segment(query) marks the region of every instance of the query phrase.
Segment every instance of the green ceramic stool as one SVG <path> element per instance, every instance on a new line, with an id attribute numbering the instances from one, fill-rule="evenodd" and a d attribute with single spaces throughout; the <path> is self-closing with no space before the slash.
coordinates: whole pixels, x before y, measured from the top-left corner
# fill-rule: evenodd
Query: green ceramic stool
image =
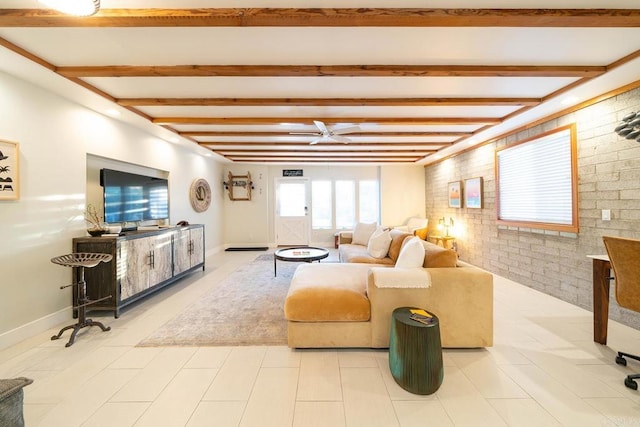
<path id="1" fill-rule="evenodd" d="M 397 383 L 404 389 L 415 394 L 425 395 L 435 393 L 442 383 L 444 375 L 439 321 L 437 317 L 431 313 L 433 322 L 426 324 L 410 319 L 412 307 L 401 307 L 394 310 L 392 314 L 389 350 L 389 365 L 392 375 Z"/>

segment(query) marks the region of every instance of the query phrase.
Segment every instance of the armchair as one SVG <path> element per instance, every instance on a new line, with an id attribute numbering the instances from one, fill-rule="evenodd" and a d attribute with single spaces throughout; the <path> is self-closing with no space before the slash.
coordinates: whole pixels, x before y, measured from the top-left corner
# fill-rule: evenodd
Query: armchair
<path id="1" fill-rule="evenodd" d="M 640 259 L 640 240 L 621 238 L 608 236 L 604 236 L 603 239 L 605 247 L 607 251 L 614 274 L 615 284 L 615 294 L 618 304 L 623 307 L 640 313 L 640 265 L 637 260 Z M 622 352 L 618 352 L 615 362 L 620 365 L 626 366 L 627 364 L 625 357 L 634 359 L 640 361 L 640 356 Z M 626 377 L 624 383 L 626 387 L 637 390 L 638 386 L 636 379 L 640 379 L 640 374 L 633 374 Z"/>
<path id="2" fill-rule="evenodd" d="M 428 218 L 410 217 L 407 221 L 405 225 L 395 226 L 392 228 L 402 231 L 407 232 L 419 237 L 423 240 L 426 240 L 428 228 Z"/>

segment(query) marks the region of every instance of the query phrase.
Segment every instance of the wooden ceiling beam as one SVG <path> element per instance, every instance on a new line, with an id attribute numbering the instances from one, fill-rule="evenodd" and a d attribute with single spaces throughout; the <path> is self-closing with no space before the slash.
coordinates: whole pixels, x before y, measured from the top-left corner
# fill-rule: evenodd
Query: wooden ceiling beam
<path id="1" fill-rule="evenodd" d="M 341 155 L 356 154 L 394 154 L 417 155 L 425 155 L 436 151 L 438 150 L 413 150 L 409 149 L 397 150 L 373 150 L 369 149 L 361 150 L 352 150 L 348 149 L 342 150 L 328 150 L 324 149 L 320 150 L 314 150 L 314 146 L 310 146 L 309 149 L 303 150 L 276 150 L 278 149 L 271 150 L 257 149 L 259 150 L 247 149 L 216 149 L 215 151 L 219 153 L 225 153 L 225 155 L 236 153 L 241 156 L 244 153 L 255 153 L 273 155 L 286 155 L 295 153 L 300 154 L 337 154 Z"/>
<path id="2" fill-rule="evenodd" d="M 266 142 L 262 141 L 258 142 L 212 142 L 196 141 L 200 145 L 211 147 L 231 147 L 235 146 L 240 147 L 246 147 L 251 146 L 255 147 L 266 146 L 285 146 L 290 148 L 293 147 L 308 147 L 310 142 Z M 410 146 L 415 147 L 432 147 L 432 148 L 452 145 L 454 142 L 409 142 L 387 143 L 371 142 L 367 143 L 357 142 L 351 142 L 347 145 L 355 147 L 378 147 L 387 149 L 390 148 L 401 148 Z M 331 146 L 338 144 L 337 142 L 321 142 L 313 145 L 318 147 Z"/>
<path id="3" fill-rule="evenodd" d="M 338 159 L 334 158 L 328 159 L 313 159 L 309 158 L 295 159 L 285 159 L 281 160 L 275 159 L 246 158 L 244 159 L 237 159 L 242 161 L 242 163 L 257 163 L 292 164 L 311 163 L 334 164 L 340 163 L 349 164 L 361 164 L 366 163 L 377 164 L 400 163 L 415 163 L 420 160 L 422 160 L 422 158 L 414 160 L 394 159 L 387 159 L 385 158 L 372 160 L 368 159 Z M 226 157 L 229 161 L 234 159 Z"/>
<path id="4" fill-rule="evenodd" d="M 335 155 L 326 156 L 322 155 L 313 156 L 295 155 L 276 155 L 272 156 L 264 154 L 260 154 L 258 155 L 223 155 L 225 157 L 237 160 L 248 158 L 254 158 L 258 157 L 266 159 L 272 159 L 276 158 L 281 159 L 294 159 L 309 158 L 314 159 L 321 158 L 332 159 L 341 158 L 364 159 L 395 159 L 416 160 L 423 157 L 422 155 L 389 155 L 373 156 L 369 155 L 365 156 L 352 155 L 336 157 Z"/>
<path id="5" fill-rule="evenodd" d="M 499 97 L 471 98 L 463 97 L 459 98 L 120 98 L 115 101 L 122 106 L 330 106 L 408 106 L 412 107 L 427 106 L 535 106 L 541 102 L 541 98 L 503 98 Z"/>
<path id="6" fill-rule="evenodd" d="M 185 9 L 159 9 L 102 9 L 95 15 L 88 17 L 74 17 L 47 9 L 0 9 L 0 27 L 256 27 L 456 27 L 636 27 L 640 26 L 640 10 L 636 9 L 469 9 L 401 8 L 211 8 Z"/>
<path id="7" fill-rule="evenodd" d="M 84 78 L 89 77 L 497 77 L 593 77 L 603 74 L 606 70 L 606 66 L 593 66 L 505 65 L 260 65 L 186 65 L 164 66 L 136 66 L 122 65 L 100 66 L 69 66 L 57 67 L 56 72 L 66 77 Z"/>
<path id="8" fill-rule="evenodd" d="M 314 120 L 319 120 L 329 125 L 342 124 L 363 124 L 361 123 L 389 125 L 476 125 L 497 124 L 501 122 L 501 118 L 483 117 L 335 117 L 331 118 L 305 117 L 158 117 L 151 120 L 156 124 L 172 124 L 176 125 L 183 124 L 237 125 L 276 124 L 286 123 L 299 124 L 312 124 Z"/>
<path id="9" fill-rule="evenodd" d="M 457 137 L 455 138 L 473 136 L 472 132 L 371 132 L 362 131 L 358 132 L 348 133 L 349 137 Z M 178 133 L 185 137 L 290 137 L 294 136 L 299 137 L 304 137 L 300 135 L 292 135 L 287 132 L 280 131 L 268 132 L 245 132 L 209 131 L 183 131 Z M 241 143 L 251 144 L 255 142 L 242 142 Z M 277 142 L 280 143 L 293 143 L 291 142 Z M 447 144 L 445 142 L 436 144 Z M 313 134 L 308 137 L 313 137 Z"/>

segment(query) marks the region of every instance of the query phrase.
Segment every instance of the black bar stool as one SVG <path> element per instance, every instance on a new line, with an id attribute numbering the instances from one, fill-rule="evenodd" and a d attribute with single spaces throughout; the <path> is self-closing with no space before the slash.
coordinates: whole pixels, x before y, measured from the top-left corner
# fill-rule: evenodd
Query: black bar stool
<path id="1" fill-rule="evenodd" d="M 96 266 L 101 262 L 108 262 L 112 260 L 112 255 L 100 253 L 73 253 L 51 258 L 52 263 L 67 267 L 78 268 L 78 282 L 70 285 L 61 286 L 60 290 L 70 286 L 77 286 L 76 295 L 73 309 L 78 311 L 78 320 L 76 324 L 66 326 L 60 330 L 58 334 L 51 337 L 51 340 L 58 340 L 64 332 L 69 329 L 74 329 L 68 342 L 65 346 L 70 347 L 74 342 L 76 336 L 79 330 L 85 327 L 98 326 L 104 331 L 109 331 L 111 327 L 106 327 L 100 322 L 94 321 L 91 319 L 86 319 L 86 307 L 96 302 L 111 298 L 111 295 L 95 300 L 88 300 L 86 293 L 86 283 L 84 277 L 84 267 L 91 268 Z"/>

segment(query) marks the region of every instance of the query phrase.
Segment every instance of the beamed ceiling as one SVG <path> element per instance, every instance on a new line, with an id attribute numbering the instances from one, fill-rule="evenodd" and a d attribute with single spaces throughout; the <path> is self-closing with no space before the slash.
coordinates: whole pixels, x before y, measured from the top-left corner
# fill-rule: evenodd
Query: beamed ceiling
<path id="1" fill-rule="evenodd" d="M 34 0 L 3 0 L 0 15 L 0 70 L 21 75 L 99 111 L 110 104 L 122 113 L 120 119 L 143 125 L 163 138 L 240 163 L 430 163 L 615 90 L 640 85 L 640 11 L 635 0 L 485 1 L 458 0 L 449 3 L 457 8 L 440 10 L 438 1 L 414 0 L 326 1 L 306 2 L 303 10 L 292 0 L 217 1 L 197 0 L 102 0 L 102 11 L 91 17 L 73 18 L 43 8 Z M 315 121 L 320 121 L 339 137 L 318 139 Z M 25 66 L 38 67 L 39 72 L 18 71 Z M 97 107 L 95 97 L 105 102 Z M 69 90 L 70 81 L 77 90 Z"/>

